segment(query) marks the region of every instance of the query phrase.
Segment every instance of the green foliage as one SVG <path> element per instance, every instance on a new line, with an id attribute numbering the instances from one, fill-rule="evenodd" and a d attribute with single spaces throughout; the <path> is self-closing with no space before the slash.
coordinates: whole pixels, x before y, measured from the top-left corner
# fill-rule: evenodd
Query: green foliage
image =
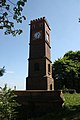
<path id="1" fill-rule="evenodd" d="M 4 88 L 0 88 L 1 89 L 0 94 L 0 120 L 15 120 L 16 112 L 15 110 L 17 106 L 18 106 L 20 105 L 16 102 L 15 98 L 18 97 L 13 93 L 15 92 L 6 86 L 8 85 L 5 85 Z"/>
<path id="2" fill-rule="evenodd" d="M 0 69 L 0 77 L 4 75 L 3 74 L 5 73 L 5 67 L 1 68 Z"/>
<path id="3" fill-rule="evenodd" d="M 65 86 L 66 88 L 71 89 L 77 89 L 75 90 L 79 91 L 80 85 L 80 51 L 72 52 L 74 51 L 70 51 L 66 53 L 63 57 L 64 58 L 60 58 L 54 62 L 53 67 L 53 77 L 55 81 L 55 89 L 62 89 L 65 84 Z"/>
<path id="4" fill-rule="evenodd" d="M 15 21 L 18 23 L 22 23 L 23 20 L 26 20 L 26 17 L 22 15 L 22 12 L 26 2 L 28 1 L 26 0 L 17 0 L 16 3 L 10 0 L 3 0 L 1 1 L 0 2 L 0 27 L 1 31 L 3 28 L 5 30 L 4 34 L 5 32 L 5 35 L 12 34 L 14 36 L 16 36 L 16 34 L 20 35 L 22 32 L 22 30 L 20 29 L 15 29 L 15 23 L 14 25 Z"/>
<path id="5" fill-rule="evenodd" d="M 72 94 L 66 93 L 64 94 L 65 102 L 65 106 L 71 109 L 75 106 L 79 106 L 80 104 L 80 94 L 76 94 L 78 93 Z"/>

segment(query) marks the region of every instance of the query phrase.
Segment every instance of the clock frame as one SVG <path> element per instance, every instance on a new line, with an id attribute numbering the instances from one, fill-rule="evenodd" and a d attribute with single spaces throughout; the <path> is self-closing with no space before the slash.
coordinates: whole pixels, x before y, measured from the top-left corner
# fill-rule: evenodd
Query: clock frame
<path id="1" fill-rule="evenodd" d="M 38 32 L 33 33 L 33 40 L 38 40 L 42 38 L 42 32 L 40 31 L 36 31 Z"/>

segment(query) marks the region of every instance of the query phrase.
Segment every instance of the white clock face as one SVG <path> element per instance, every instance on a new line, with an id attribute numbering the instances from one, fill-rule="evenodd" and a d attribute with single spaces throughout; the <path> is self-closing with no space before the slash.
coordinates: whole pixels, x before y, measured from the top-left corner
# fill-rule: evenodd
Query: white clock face
<path id="1" fill-rule="evenodd" d="M 34 35 L 35 40 L 36 39 L 39 39 L 41 36 L 41 32 L 36 32 Z"/>

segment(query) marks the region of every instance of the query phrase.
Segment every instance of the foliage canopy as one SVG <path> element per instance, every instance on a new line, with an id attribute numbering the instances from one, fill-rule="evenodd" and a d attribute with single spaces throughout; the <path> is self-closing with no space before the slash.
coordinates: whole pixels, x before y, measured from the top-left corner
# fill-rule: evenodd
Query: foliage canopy
<path id="1" fill-rule="evenodd" d="M 76 52 L 70 51 L 66 53 L 63 57 L 64 58 L 60 58 L 54 62 L 53 67 L 53 76 L 55 83 L 55 89 L 62 89 L 64 86 L 69 89 L 77 89 L 75 90 L 80 91 L 79 89 L 80 87 L 80 51 L 74 51 Z"/>

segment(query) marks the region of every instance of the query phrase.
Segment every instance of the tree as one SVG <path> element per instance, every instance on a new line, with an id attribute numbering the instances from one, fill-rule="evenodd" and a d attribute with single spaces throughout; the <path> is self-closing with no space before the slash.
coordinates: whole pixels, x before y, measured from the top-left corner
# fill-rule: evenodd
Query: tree
<path id="1" fill-rule="evenodd" d="M 16 4 L 14 0 L 14 2 L 11 0 L 1 0 L 0 3 L 0 27 L 1 31 L 3 28 L 5 30 L 4 34 L 5 32 L 5 35 L 12 34 L 14 36 L 16 36 L 18 33 L 19 35 L 23 32 L 22 31 L 21 29 L 15 29 L 15 22 L 20 23 L 22 23 L 23 20 L 26 20 L 26 18 L 23 14 L 22 16 L 23 7 L 24 7 L 26 2 L 28 1 L 26 0 L 16 0 Z"/>
<path id="2" fill-rule="evenodd" d="M 55 89 L 62 89 L 63 87 L 64 86 L 69 89 L 77 89 L 75 90 L 80 91 L 79 89 L 80 87 L 80 51 L 72 52 L 74 51 L 70 51 L 66 53 L 63 57 L 64 58 L 60 58 L 54 62 L 53 67 L 53 77 L 55 81 Z"/>
<path id="3" fill-rule="evenodd" d="M 3 74 L 5 73 L 5 66 L 2 68 L 0 68 L 0 77 L 4 75 Z"/>
<path id="4" fill-rule="evenodd" d="M 16 118 L 16 110 L 15 110 L 17 106 L 18 106 L 20 105 L 16 102 L 15 97 L 17 96 L 13 93 L 15 92 L 6 86 L 8 85 L 5 85 L 4 88 L 0 88 L 1 89 L 0 94 L 0 120 L 15 120 Z"/>

